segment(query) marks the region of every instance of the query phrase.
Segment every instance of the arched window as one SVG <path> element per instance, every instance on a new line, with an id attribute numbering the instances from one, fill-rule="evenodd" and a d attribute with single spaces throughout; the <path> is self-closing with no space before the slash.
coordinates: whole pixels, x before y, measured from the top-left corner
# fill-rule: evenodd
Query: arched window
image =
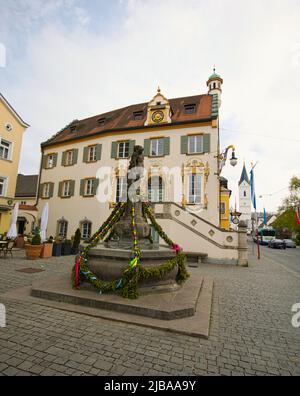
<path id="1" fill-rule="evenodd" d="M 247 194 L 245 190 L 244 193 L 244 197 L 247 197 Z"/>
<path id="2" fill-rule="evenodd" d="M 92 222 L 89 220 L 83 220 L 81 223 L 81 229 L 82 239 L 87 240 L 89 240 L 91 237 L 92 226 Z"/>
<path id="3" fill-rule="evenodd" d="M 58 221 L 58 236 L 63 238 L 66 239 L 67 237 L 68 225 L 68 221 L 64 219 L 62 219 Z"/>
<path id="4" fill-rule="evenodd" d="M 156 176 L 152 176 L 148 181 L 148 197 L 151 203 L 152 202 L 163 202 L 164 196 L 164 183 L 162 177 Z"/>
<path id="5" fill-rule="evenodd" d="M 216 83 L 213 83 L 213 88 L 216 89 Z"/>

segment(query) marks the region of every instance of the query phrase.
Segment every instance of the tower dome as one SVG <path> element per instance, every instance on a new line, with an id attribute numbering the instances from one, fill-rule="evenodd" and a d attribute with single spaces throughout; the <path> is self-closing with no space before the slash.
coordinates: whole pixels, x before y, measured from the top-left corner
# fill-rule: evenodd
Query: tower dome
<path id="1" fill-rule="evenodd" d="M 218 100 L 219 108 L 221 105 L 221 101 L 222 87 L 223 81 L 222 77 L 218 74 L 217 75 L 216 70 L 214 67 L 213 72 L 213 73 L 209 78 L 207 82 L 208 90 L 208 94 L 212 95 L 216 95 L 218 96 Z"/>

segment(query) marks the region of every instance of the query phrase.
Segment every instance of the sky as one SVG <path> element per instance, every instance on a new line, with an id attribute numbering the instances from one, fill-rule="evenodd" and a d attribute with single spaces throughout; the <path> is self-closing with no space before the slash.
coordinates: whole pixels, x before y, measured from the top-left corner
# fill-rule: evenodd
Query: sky
<path id="1" fill-rule="evenodd" d="M 229 186 L 233 191 L 231 205 L 237 200 L 238 184 L 244 161 L 249 172 L 252 163 L 256 163 L 255 178 L 258 210 L 275 211 L 288 192 L 289 179 L 294 175 L 300 176 L 300 123 L 299 119 L 300 65 L 300 0 L 204 0 L 47 0 L 0 0 L 0 91 L 31 127 L 25 132 L 19 171 L 25 174 L 39 173 L 40 144 L 75 119 L 80 119 L 132 104 L 151 100 L 159 84 L 164 95 L 170 98 L 207 93 L 206 82 L 214 66 L 224 80 L 220 118 L 221 149 L 234 143 L 239 162 L 234 169 L 227 163 L 221 174 L 229 180 Z"/>

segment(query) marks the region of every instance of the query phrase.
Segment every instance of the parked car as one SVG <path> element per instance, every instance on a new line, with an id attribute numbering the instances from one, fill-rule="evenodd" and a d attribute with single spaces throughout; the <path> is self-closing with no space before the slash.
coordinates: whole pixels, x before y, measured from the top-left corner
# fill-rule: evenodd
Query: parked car
<path id="1" fill-rule="evenodd" d="M 271 240 L 268 245 L 269 248 L 280 249 L 286 249 L 286 244 L 283 240 L 277 239 L 273 239 L 275 240 Z"/>
<path id="2" fill-rule="evenodd" d="M 287 248 L 296 248 L 296 244 L 293 240 L 289 239 L 285 239 L 283 240 L 285 243 Z"/>

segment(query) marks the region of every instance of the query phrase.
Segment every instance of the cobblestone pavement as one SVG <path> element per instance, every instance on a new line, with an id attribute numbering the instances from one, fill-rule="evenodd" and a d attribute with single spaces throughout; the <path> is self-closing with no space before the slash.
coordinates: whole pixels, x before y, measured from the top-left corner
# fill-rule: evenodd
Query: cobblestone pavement
<path id="1" fill-rule="evenodd" d="M 1 293 L 31 284 L 33 280 L 44 278 L 56 272 L 70 272 L 72 258 L 67 257 L 31 262 L 24 260 L 24 252 L 17 252 L 15 258 L 6 260 L 0 259 L 0 303 L 5 304 L 7 311 L 7 328 L 0 328 L 0 375 L 256 375 L 300 375 L 300 329 L 293 328 L 291 324 L 291 308 L 296 302 L 300 303 L 300 277 L 276 263 L 276 256 L 281 252 L 274 251 L 274 261 L 262 259 L 259 263 L 252 255 L 250 250 L 250 268 L 243 268 L 215 265 L 204 265 L 197 269 L 207 276 L 213 277 L 215 281 L 210 339 L 206 340 L 91 317 L 63 311 L 44 306 L 5 299 Z M 44 266 L 45 271 L 38 274 L 27 274 L 16 272 L 17 268 Z"/>

